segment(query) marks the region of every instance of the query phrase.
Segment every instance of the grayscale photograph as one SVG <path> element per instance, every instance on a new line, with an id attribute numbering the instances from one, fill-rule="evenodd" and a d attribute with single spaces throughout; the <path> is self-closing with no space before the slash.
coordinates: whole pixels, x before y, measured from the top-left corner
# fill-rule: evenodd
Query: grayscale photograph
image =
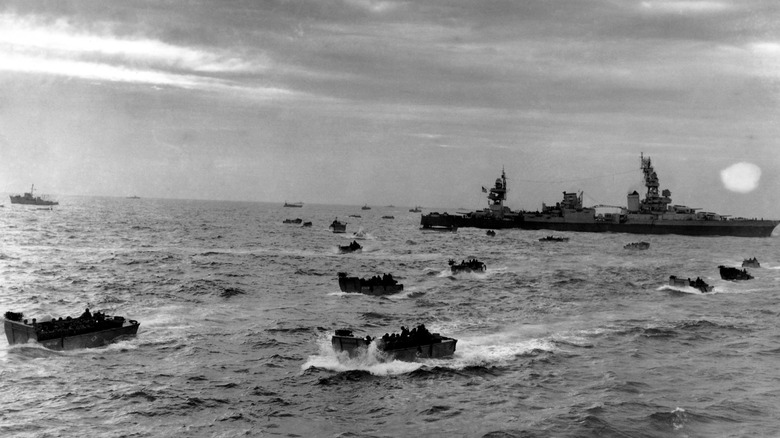
<path id="1" fill-rule="evenodd" d="M 320 438 L 666 438 L 778 436 L 780 337 L 780 9 L 776 0 L 5 0 L 0 3 L 0 315 L 6 340 L 0 342 L 0 436 L 12 438 L 158 438 L 309 437 Z"/>

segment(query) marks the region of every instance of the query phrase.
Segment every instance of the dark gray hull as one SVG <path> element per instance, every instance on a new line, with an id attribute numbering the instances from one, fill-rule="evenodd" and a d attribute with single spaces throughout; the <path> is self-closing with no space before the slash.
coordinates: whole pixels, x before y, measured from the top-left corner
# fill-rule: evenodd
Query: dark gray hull
<path id="1" fill-rule="evenodd" d="M 707 220 L 673 221 L 660 220 L 656 221 L 615 223 L 593 221 L 589 222 L 568 222 L 563 220 L 539 218 L 525 218 L 518 216 L 511 220 L 501 220 L 490 218 L 479 218 L 456 215 L 423 215 L 421 219 L 422 228 L 437 228 L 450 226 L 489 229 L 512 228 L 528 230 L 546 230 L 574 232 L 649 234 L 665 235 L 670 234 L 697 236 L 770 237 L 780 221 L 762 220 L 723 220 L 711 221 Z"/>
<path id="2" fill-rule="evenodd" d="M 722 236 L 745 237 L 770 237 L 774 229 L 780 222 L 776 221 L 661 221 L 646 223 L 600 223 L 596 222 L 588 223 L 531 221 L 525 220 L 520 228 L 528 230 L 546 230 L 584 232 L 609 233 L 652 234 L 661 235 L 672 234 L 694 236 Z"/>
<path id="3" fill-rule="evenodd" d="M 10 198 L 11 204 L 35 205 L 42 206 L 49 206 L 58 205 L 58 202 L 54 201 L 44 200 L 38 197 L 34 198 L 27 197 L 20 195 L 11 195 Z"/>
<path id="4" fill-rule="evenodd" d="M 521 220 L 518 218 L 508 219 L 478 218 L 466 217 L 461 215 L 435 214 L 421 215 L 421 228 L 424 230 L 431 230 L 448 231 L 455 230 L 462 227 L 467 227 L 487 229 L 504 229 L 521 228 Z"/>
<path id="5" fill-rule="evenodd" d="M 124 336 L 131 336 L 136 335 L 140 324 L 134 321 L 125 321 L 121 327 L 113 328 L 75 335 L 58 337 L 50 339 L 38 340 L 38 334 L 33 326 L 20 322 L 10 321 L 6 319 L 4 326 L 7 339 L 10 345 L 21 344 L 26 344 L 32 340 L 47 348 L 54 350 L 65 350 L 100 347 L 109 344 L 118 338 Z"/>
<path id="6" fill-rule="evenodd" d="M 394 294 L 403 291 L 403 284 L 387 285 L 361 285 L 361 280 L 357 277 L 339 277 L 339 284 L 341 292 L 356 293 L 360 293 L 368 295 L 381 296 Z"/>
<path id="7" fill-rule="evenodd" d="M 381 348 L 381 339 L 379 350 L 383 352 L 390 360 L 414 361 L 420 359 L 431 359 L 444 358 L 453 356 L 456 348 L 457 340 L 452 338 L 440 337 L 437 342 L 425 343 L 405 348 L 389 349 L 385 350 Z M 336 335 L 332 337 L 332 345 L 335 351 L 339 352 L 346 351 L 350 357 L 355 357 L 361 354 L 365 354 L 369 345 L 365 339 L 352 337 Z"/>

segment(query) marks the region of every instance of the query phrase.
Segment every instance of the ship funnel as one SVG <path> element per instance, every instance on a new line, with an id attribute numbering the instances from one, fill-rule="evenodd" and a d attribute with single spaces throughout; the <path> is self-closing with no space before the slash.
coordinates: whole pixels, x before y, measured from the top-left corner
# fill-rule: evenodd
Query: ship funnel
<path id="1" fill-rule="evenodd" d="M 639 211 L 640 203 L 640 194 L 636 191 L 631 192 L 633 193 L 628 194 L 627 199 L 627 211 L 634 213 Z"/>

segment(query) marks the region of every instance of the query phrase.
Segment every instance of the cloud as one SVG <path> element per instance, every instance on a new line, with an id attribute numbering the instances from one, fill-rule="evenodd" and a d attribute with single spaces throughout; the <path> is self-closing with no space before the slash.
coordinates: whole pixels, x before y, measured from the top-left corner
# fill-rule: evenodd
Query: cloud
<path id="1" fill-rule="evenodd" d="M 230 77 L 236 74 L 253 77 L 265 73 L 274 64 L 264 55 L 260 54 L 248 59 L 230 51 L 181 46 L 146 37 L 123 37 L 114 35 L 103 27 L 100 32 L 78 28 L 61 19 L 49 24 L 33 17 L 22 17 L 11 14 L 0 14 L 0 71 L 37 73 L 81 78 L 91 80 L 159 85 L 214 91 L 225 90 L 236 90 L 277 97 L 293 95 L 290 91 L 273 87 L 256 87 L 234 83 Z"/>
<path id="2" fill-rule="evenodd" d="M 707 1 L 663 0 L 658 1 L 644 1 L 640 4 L 644 10 L 661 13 L 685 14 L 686 13 L 712 13 L 726 11 L 734 8 L 734 5 L 721 1 Z"/>
<path id="3" fill-rule="evenodd" d="M 373 13 L 380 13 L 390 11 L 395 9 L 400 6 L 396 3 L 388 1 L 374 0 L 345 0 L 345 4 L 355 7 L 366 10 Z"/>
<path id="4" fill-rule="evenodd" d="M 136 69 L 99 63 L 64 59 L 51 59 L 42 57 L 8 54 L 4 54 L 0 62 L 0 70 L 15 72 L 38 73 L 48 73 L 82 78 L 92 80 L 102 80 L 114 82 L 129 82 L 149 84 L 178 86 L 185 88 L 191 88 L 205 85 L 208 81 L 203 78 L 157 71 Z"/>
<path id="5" fill-rule="evenodd" d="M 7 14 L 1 14 L 0 19 L 0 45 L 12 48 L 16 52 L 64 57 L 96 55 L 118 60 L 155 64 L 166 67 L 176 67 L 193 71 L 234 72 L 262 71 L 268 68 L 269 62 L 266 58 L 263 62 L 242 60 L 234 54 L 173 45 L 157 40 L 142 37 L 130 38 L 117 37 L 108 33 L 92 33 L 78 28 L 61 19 L 51 24 L 42 23 L 35 19 Z"/>
<path id="6" fill-rule="evenodd" d="M 757 188 L 761 175 L 761 169 L 755 164 L 744 162 L 740 162 L 728 167 L 720 172 L 721 180 L 727 190 L 739 193 L 748 193 Z"/>

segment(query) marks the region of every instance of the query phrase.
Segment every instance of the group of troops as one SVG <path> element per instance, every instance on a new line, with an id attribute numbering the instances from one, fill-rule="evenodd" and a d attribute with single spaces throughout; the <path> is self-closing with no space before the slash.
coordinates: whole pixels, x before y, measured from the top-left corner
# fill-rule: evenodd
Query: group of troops
<path id="1" fill-rule="evenodd" d="M 390 334 L 386 333 L 380 338 L 383 342 L 385 351 L 399 348 L 403 348 L 415 346 L 421 344 L 433 342 L 437 337 L 427 329 L 423 323 L 418 325 L 410 330 L 406 327 L 402 325 L 400 334 L 394 333 Z"/>
<path id="2" fill-rule="evenodd" d="M 383 274 L 382 276 L 376 275 L 368 279 L 361 278 L 360 283 L 361 287 L 364 286 L 392 286 L 397 284 L 397 280 L 393 279 L 392 274 Z"/>
<path id="3" fill-rule="evenodd" d="M 63 319 L 62 317 L 48 321 L 38 323 L 34 317 L 32 324 L 36 331 L 39 341 L 67 336 L 73 336 L 105 329 L 113 328 L 119 326 L 123 323 L 121 319 L 107 317 L 104 313 L 98 312 L 92 313 L 87 308 L 83 314 L 77 318 L 73 318 L 69 316 Z"/>

